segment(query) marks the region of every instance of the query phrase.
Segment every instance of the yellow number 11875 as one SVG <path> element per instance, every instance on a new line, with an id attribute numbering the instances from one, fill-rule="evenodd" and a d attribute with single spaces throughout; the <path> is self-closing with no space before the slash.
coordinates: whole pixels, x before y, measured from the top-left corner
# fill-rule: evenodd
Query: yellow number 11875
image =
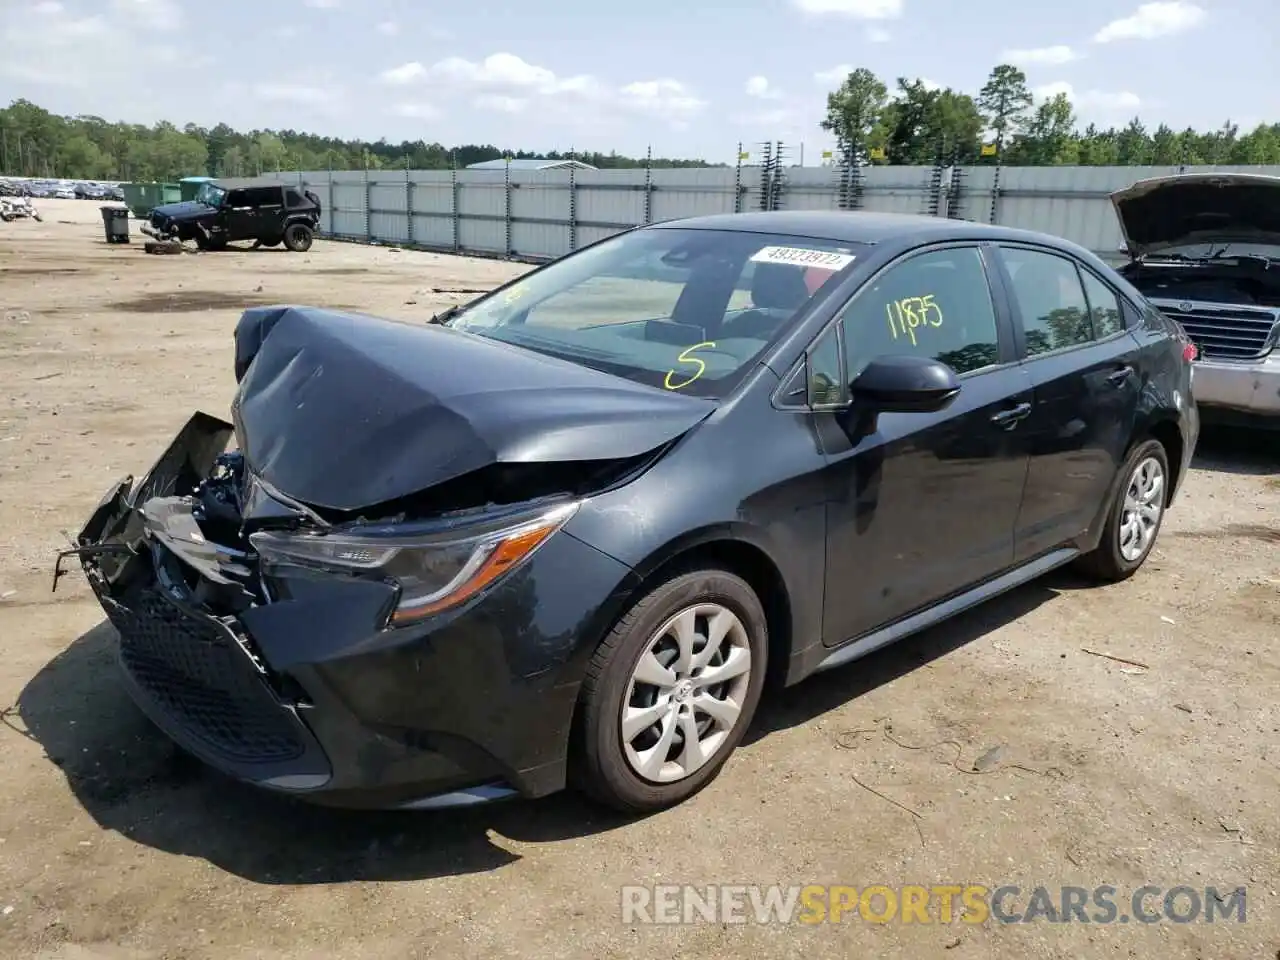
<path id="1" fill-rule="evenodd" d="M 943 322 L 943 314 L 935 299 L 935 294 L 915 297 L 909 297 L 886 304 L 887 321 L 894 339 L 901 337 L 908 337 L 914 347 L 917 343 L 916 329 L 923 327 L 940 327 Z"/>

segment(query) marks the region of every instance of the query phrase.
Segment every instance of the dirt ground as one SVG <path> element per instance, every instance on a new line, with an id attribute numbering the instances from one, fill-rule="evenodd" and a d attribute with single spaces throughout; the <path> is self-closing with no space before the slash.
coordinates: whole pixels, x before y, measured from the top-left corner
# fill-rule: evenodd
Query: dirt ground
<path id="1" fill-rule="evenodd" d="M 1209 434 L 1151 560 L 1134 580 L 1100 590 L 1060 573 L 850 667 L 814 679 L 765 704 L 745 745 L 714 784 L 682 808 L 630 823 L 601 814 L 573 796 L 436 814 L 351 814 L 306 807 L 229 783 L 179 754 L 137 712 L 115 679 L 109 630 L 77 571 L 50 593 L 53 555 L 117 475 L 147 468 L 195 407 L 223 415 L 233 392 L 231 328 L 245 304 L 302 301 L 422 320 L 438 309 L 523 268 L 510 264 L 321 242 L 306 256 L 270 251 L 163 257 L 105 243 L 96 203 L 44 202 L 45 223 L 0 224 L 0 627 L 0 945 L 0 956 L 19 958 L 496 958 L 731 957 L 1065 958 L 1272 959 L 1280 948 L 1280 448 L 1258 436 Z M 853 915 L 837 926 L 623 923 L 620 887 L 654 884 L 941 884 L 1117 886 L 1121 906 L 1138 886 L 1247 889 L 1246 923 L 875 924 Z M 1000 745 L 994 763 L 974 773 L 974 760 Z M 1085 652 L 1085 648 L 1146 664 L 1131 666 Z"/>

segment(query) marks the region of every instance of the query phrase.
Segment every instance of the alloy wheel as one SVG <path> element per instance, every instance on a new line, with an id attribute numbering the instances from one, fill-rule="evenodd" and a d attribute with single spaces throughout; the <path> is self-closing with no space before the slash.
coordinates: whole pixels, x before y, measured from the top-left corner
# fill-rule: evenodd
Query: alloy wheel
<path id="1" fill-rule="evenodd" d="M 719 603 L 707 602 L 690 606 L 668 619 L 649 639 L 635 665 L 623 701 L 620 719 L 621 738 L 627 760 L 635 774 L 652 783 L 672 783 L 690 776 L 714 758 L 737 725 L 750 687 L 752 659 L 746 627 L 735 613 Z"/>
<path id="2" fill-rule="evenodd" d="M 1137 561 L 1149 550 L 1155 537 L 1163 511 L 1165 487 L 1165 472 L 1161 463 L 1154 457 L 1146 457 L 1138 463 L 1130 477 L 1125 491 L 1118 534 L 1119 540 L 1119 550 L 1123 558 L 1130 563 Z"/>

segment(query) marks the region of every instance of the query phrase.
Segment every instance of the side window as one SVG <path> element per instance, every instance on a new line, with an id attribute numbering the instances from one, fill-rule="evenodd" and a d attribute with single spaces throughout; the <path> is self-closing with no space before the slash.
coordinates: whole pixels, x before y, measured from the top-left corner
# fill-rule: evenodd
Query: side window
<path id="1" fill-rule="evenodd" d="M 249 204 L 256 207 L 281 206 L 281 191 L 277 188 L 266 187 L 253 189 L 246 191 Z"/>
<path id="2" fill-rule="evenodd" d="M 248 203 L 246 191 L 242 190 L 233 190 L 227 194 L 225 206 L 231 208 L 246 207 Z"/>
<path id="3" fill-rule="evenodd" d="M 1095 338 L 1102 339 L 1125 330 L 1125 320 L 1120 301 L 1117 293 L 1086 269 L 1081 269 L 1080 273 L 1088 302 L 1092 319 L 1092 326 Z"/>
<path id="4" fill-rule="evenodd" d="M 841 404 L 847 396 L 842 382 L 843 368 L 836 331 L 833 325 L 809 352 L 808 361 L 808 404 L 816 407 Z"/>
<path id="5" fill-rule="evenodd" d="M 854 296 L 843 316 L 847 379 L 852 382 L 873 358 L 891 355 L 910 354 L 935 358 L 961 374 L 997 363 L 999 355 L 997 326 L 992 299 L 981 255 L 975 246 L 934 251 L 914 256 L 893 266 Z"/>
<path id="6" fill-rule="evenodd" d="M 1032 356 L 1091 342 L 1093 338 L 1088 305 L 1075 264 L 1070 260 L 1051 254 L 1016 248 L 1003 248 L 1002 255 L 1012 280 L 1013 294 L 1020 311 L 1025 334 L 1027 356 Z"/>
<path id="7" fill-rule="evenodd" d="M 286 191 L 286 202 L 288 207 L 295 208 L 302 206 L 304 202 L 302 196 L 295 190 L 291 188 Z"/>

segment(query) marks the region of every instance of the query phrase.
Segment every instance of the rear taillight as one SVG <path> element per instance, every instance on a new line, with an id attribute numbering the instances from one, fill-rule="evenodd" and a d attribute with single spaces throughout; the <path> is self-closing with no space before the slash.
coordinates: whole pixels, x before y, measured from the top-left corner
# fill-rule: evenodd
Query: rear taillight
<path id="1" fill-rule="evenodd" d="M 1184 345 L 1182 352 L 1183 360 L 1189 363 L 1195 361 L 1198 356 L 1198 349 L 1194 343 L 1189 342 Z"/>

